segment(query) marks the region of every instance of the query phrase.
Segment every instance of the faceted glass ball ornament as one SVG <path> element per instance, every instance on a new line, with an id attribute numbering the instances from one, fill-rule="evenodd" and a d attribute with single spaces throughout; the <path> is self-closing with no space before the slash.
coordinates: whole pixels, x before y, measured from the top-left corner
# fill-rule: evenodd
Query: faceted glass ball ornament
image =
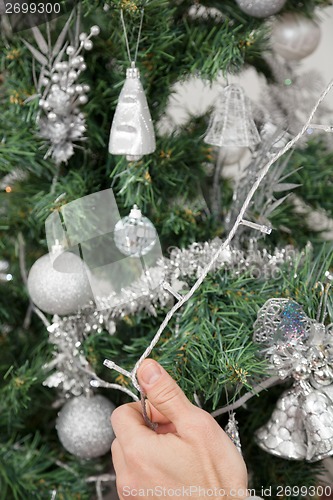
<path id="1" fill-rule="evenodd" d="M 274 23 L 271 37 L 272 47 L 274 51 L 288 61 L 296 60 L 300 60 L 308 56 L 314 52 L 320 42 L 321 32 L 319 25 L 302 15 L 289 12 L 284 14 L 281 18 Z"/>
<path id="2" fill-rule="evenodd" d="M 236 2 L 244 13 L 257 18 L 265 18 L 273 15 L 279 12 L 282 8 L 286 2 L 286 0 L 236 0 Z"/>
<path id="3" fill-rule="evenodd" d="M 33 265 L 29 273 L 27 286 L 31 299 L 36 306 L 43 311 L 50 314 L 66 315 L 76 313 L 80 307 L 85 307 L 92 298 L 92 294 L 86 267 L 80 258 L 74 254 L 69 252 L 65 252 L 60 256 L 62 273 L 54 269 L 51 255 L 47 254 L 39 258 Z"/>
<path id="4" fill-rule="evenodd" d="M 140 257 L 147 254 L 155 245 L 157 238 L 157 233 L 155 228 L 151 221 L 146 216 L 145 218 L 135 204 L 129 215 L 120 220 L 115 226 L 114 233 L 114 238 L 116 246 L 124 255 L 134 257 Z"/>
<path id="5" fill-rule="evenodd" d="M 79 396 L 68 401 L 59 412 L 56 424 L 57 433 L 60 441 L 66 450 L 72 454 L 80 458 L 89 459 L 102 456 L 110 451 L 111 444 L 114 438 L 114 433 L 110 421 L 110 417 L 115 407 L 108 399 L 101 395 L 97 395 L 92 397 Z"/>

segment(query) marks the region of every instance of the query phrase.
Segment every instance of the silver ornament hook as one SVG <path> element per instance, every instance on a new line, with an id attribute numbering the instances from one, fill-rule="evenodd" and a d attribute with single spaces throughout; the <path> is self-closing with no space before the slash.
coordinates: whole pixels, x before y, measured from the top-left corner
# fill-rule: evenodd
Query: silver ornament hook
<path id="1" fill-rule="evenodd" d="M 134 59 L 132 59 L 131 54 L 128 37 L 124 17 L 123 9 L 120 9 L 120 13 L 121 21 L 123 29 L 125 40 L 128 57 L 132 68 L 135 68 L 141 36 L 142 27 L 143 23 L 144 12 L 144 8 L 142 8 L 141 11 L 141 16 L 138 34 L 135 52 Z"/>

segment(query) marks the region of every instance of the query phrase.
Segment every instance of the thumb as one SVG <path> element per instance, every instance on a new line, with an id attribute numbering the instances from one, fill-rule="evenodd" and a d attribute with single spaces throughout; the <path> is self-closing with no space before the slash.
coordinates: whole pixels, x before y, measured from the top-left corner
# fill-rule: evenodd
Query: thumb
<path id="1" fill-rule="evenodd" d="M 147 396 L 150 403 L 163 415 L 176 425 L 176 429 L 184 420 L 187 421 L 186 417 L 193 409 L 193 405 L 187 398 L 183 392 L 177 384 L 161 365 L 151 359 L 145 359 L 138 370 L 138 379 L 141 387 Z"/>

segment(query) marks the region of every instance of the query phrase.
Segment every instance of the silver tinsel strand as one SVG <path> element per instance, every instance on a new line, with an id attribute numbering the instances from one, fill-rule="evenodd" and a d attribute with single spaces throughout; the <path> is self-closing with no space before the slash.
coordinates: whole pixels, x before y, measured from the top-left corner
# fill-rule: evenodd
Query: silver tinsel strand
<path id="1" fill-rule="evenodd" d="M 50 343 L 54 345 L 55 349 L 54 359 L 50 362 L 43 366 L 46 371 L 56 368 L 56 371 L 47 377 L 43 384 L 45 386 L 58 388 L 65 397 L 78 396 L 84 393 L 90 393 L 90 383 L 92 376 L 85 372 L 84 369 L 89 369 L 89 364 L 83 353 L 82 344 L 87 335 L 85 317 L 84 313 L 66 318 L 54 317 L 52 325 L 48 327 L 49 337 Z"/>
<path id="2" fill-rule="evenodd" d="M 45 380 L 44 385 L 59 388 L 64 396 L 78 395 L 89 389 L 89 383 L 94 377 L 82 352 L 82 342 L 89 336 L 106 330 L 112 335 L 116 330 L 116 321 L 128 315 L 133 315 L 143 310 L 152 316 L 156 315 L 156 309 L 172 305 L 174 298 L 167 289 L 161 286 L 143 295 L 142 289 L 148 290 L 146 281 L 148 277 L 144 276 L 129 288 L 123 290 L 120 294 L 114 293 L 109 296 L 98 300 L 105 302 L 103 310 L 97 311 L 94 303 L 80 311 L 75 315 L 64 317 L 54 316 L 53 323 L 49 328 L 50 342 L 55 346 L 54 359 L 46 366 L 50 370 L 56 370 Z M 247 252 L 235 249 L 227 249 L 215 265 L 213 271 L 224 270 L 237 276 L 245 273 L 259 279 L 278 278 L 281 266 L 286 264 L 293 265 L 299 253 L 291 247 L 276 250 L 271 254 L 266 250 L 258 250 L 254 241 Z M 161 259 L 156 268 L 150 269 L 150 273 L 164 273 L 165 279 L 174 292 L 178 293 L 189 287 L 185 278 L 194 278 L 200 274 L 200 270 L 209 262 L 222 243 L 221 239 L 217 238 L 210 242 L 200 243 L 194 243 L 187 249 L 173 248 L 170 253 L 170 257 Z"/>

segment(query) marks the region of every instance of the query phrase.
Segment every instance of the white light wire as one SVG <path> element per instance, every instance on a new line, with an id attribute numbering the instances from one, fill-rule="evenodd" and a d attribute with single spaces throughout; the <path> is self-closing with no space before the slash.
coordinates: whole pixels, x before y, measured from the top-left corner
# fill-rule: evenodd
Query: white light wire
<path id="1" fill-rule="evenodd" d="M 256 180 L 252 186 L 247 196 L 236 220 L 227 237 L 221 246 L 217 251 L 211 260 L 204 268 L 200 276 L 190 290 L 177 302 L 174 305 L 168 313 L 158 329 L 154 337 L 137 362 L 131 372 L 128 373 L 135 388 L 142 394 L 142 391 L 136 377 L 137 371 L 144 360 L 148 357 L 160 338 L 163 332 L 178 309 L 179 309 L 190 299 L 200 286 L 216 262 L 223 251 L 228 247 L 238 228 L 242 223 L 244 215 L 255 193 L 272 165 L 294 146 L 307 131 L 316 112 L 319 106 L 333 86 L 333 80 L 331 80 L 325 89 L 321 94 L 313 108 L 306 122 L 298 134 L 292 139 L 281 149 L 276 153 L 262 169 Z M 124 374 L 124 370 L 108 360 L 104 360 L 104 364 Z"/>

